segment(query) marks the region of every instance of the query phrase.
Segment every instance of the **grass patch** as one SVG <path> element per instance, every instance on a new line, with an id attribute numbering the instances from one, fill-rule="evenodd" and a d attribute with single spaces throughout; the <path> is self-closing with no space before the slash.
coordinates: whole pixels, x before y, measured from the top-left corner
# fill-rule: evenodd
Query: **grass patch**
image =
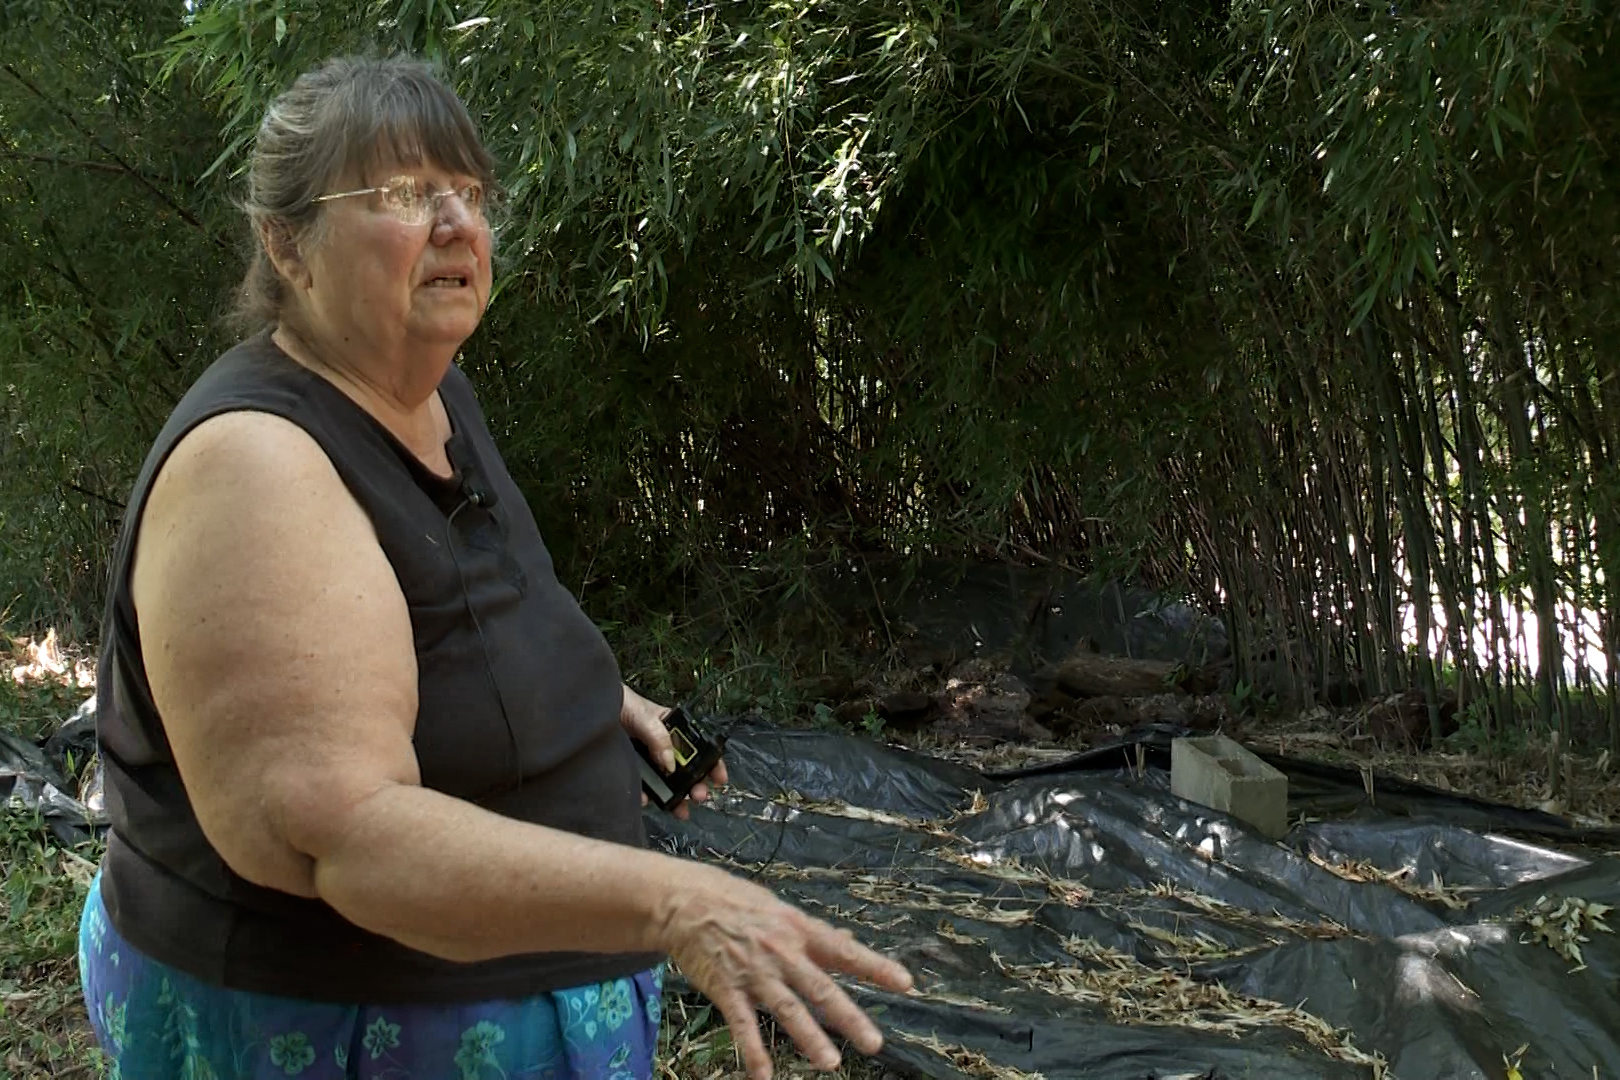
<path id="1" fill-rule="evenodd" d="M 0 1015 L 0 1074 L 12 1078 L 95 1077 L 106 1071 L 83 1008 L 76 960 L 78 923 L 87 890 L 101 855 L 99 843 L 68 850 L 52 837 L 37 811 L 0 807 Z M 35 744 L 54 732 L 88 695 L 90 651 L 61 643 L 53 632 L 35 641 L 0 637 L 0 730 Z"/>
<path id="2" fill-rule="evenodd" d="M 0 871 L 3 875 L 4 924 L 0 931 L 0 1071 L 13 1079 L 103 1075 L 102 1062 L 81 999 L 76 958 L 79 915 L 100 853 L 98 844 L 67 851 L 53 841 L 36 812 L 11 809 L 0 812 Z"/>

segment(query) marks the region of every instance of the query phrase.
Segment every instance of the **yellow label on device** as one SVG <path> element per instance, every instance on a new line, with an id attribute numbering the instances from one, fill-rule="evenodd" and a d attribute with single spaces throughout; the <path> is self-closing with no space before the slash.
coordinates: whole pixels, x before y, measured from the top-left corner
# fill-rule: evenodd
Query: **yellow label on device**
<path id="1" fill-rule="evenodd" d="M 676 759 L 679 766 L 684 766 L 696 757 L 697 751 L 681 730 L 677 728 L 670 731 Z"/>

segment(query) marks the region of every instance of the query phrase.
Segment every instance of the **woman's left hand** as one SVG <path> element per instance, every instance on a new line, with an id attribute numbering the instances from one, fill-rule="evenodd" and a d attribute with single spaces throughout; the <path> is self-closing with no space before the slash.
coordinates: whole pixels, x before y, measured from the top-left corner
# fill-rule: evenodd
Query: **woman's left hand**
<path id="1" fill-rule="evenodd" d="M 672 772 L 675 767 L 674 748 L 663 720 L 671 710 L 646 699 L 626 685 L 624 690 L 620 721 L 631 737 L 643 743 L 653 752 L 653 756 L 665 772 Z M 708 774 L 708 783 L 700 782 L 693 787 L 688 798 L 677 805 L 673 811 L 675 816 L 684 820 L 690 817 L 689 802 L 705 802 L 710 796 L 709 784 L 723 784 L 727 782 L 726 764 L 721 759 Z M 647 805 L 647 794 L 642 792 L 642 804 Z"/>

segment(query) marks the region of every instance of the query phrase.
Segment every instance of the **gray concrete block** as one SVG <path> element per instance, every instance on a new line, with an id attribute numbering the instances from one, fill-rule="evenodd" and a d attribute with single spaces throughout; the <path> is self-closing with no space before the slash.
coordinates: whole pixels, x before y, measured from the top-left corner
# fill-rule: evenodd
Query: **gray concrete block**
<path id="1" fill-rule="evenodd" d="M 1286 776 L 1228 737 L 1216 735 L 1207 737 L 1174 739 L 1172 746 L 1172 791 L 1178 797 L 1227 814 L 1245 822 L 1267 837 L 1275 839 L 1284 835 L 1288 828 Z"/>

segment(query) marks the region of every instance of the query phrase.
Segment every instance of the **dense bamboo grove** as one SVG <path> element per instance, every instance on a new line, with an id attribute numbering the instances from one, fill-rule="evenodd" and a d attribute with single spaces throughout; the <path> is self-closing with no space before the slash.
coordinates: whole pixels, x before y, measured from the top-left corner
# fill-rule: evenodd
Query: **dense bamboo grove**
<path id="1" fill-rule="evenodd" d="M 123 6 L 116 35 L 34 3 L 7 2 L 6 69 L 0 73 L 0 190 L 7 222 L 1 325 L 9 417 L 55 434 L 7 449 L 65 517 L 117 496 L 171 389 L 221 344 L 210 320 L 236 266 L 219 241 L 236 235 L 226 202 L 244 139 L 269 92 L 334 49 L 403 48 L 439 57 L 482 118 L 508 186 L 498 297 L 466 360 L 568 577 L 599 607 L 674 608 L 710 567 L 780 567 L 854 551 L 1051 560 L 1188 594 L 1222 615 L 1247 654 L 1278 643 L 1318 695 L 1349 681 L 1453 693 L 1477 725 L 1599 734 L 1619 749 L 1620 418 L 1617 196 L 1620 78 L 1613 4 L 1527 0 L 1379 4 L 873 0 L 574 3 L 383 0 L 361 5 L 215 0 L 186 18 L 156 3 Z M 93 205 L 95 186 L 60 160 L 113 168 L 115 150 L 152 189 L 119 193 L 169 230 L 160 249 L 128 260 L 96 302 L 115 325 L 87 342 L 71 272 L 112 239 L 91 220 L 57 227 L 68 198 Z M 23 491 L 4 480 L 5 541 L 63 581 L 66 562 L 95 565 L 109 514 L 71 530 L 71 551 L 22 530 Z M 57 421 L 62 386 L 108 379 L 131 389 L 94 413 L 118 438 Z M 146 108 L 110 112 L 108 84 Z"/>

